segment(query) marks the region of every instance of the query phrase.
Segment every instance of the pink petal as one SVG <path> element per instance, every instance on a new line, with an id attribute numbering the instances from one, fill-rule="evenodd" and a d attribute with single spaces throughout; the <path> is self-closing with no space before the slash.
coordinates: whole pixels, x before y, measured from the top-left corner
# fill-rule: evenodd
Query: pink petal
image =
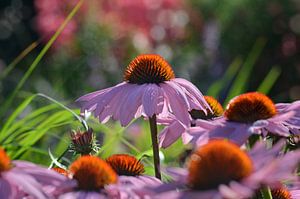
<path id="1" fill-rule="evenodd" d="M 185 130 L 185 129 L 178 121 L 174 121 L 171 125 L 163 129 L 163 130 L 159 135 L 159 143 L 160 147 L 165 148 L 166 148 L 172 144 L 176 141 L 178 140 L 178 139 Z"/>
<path id="2" fill-rule="evenodd" d="M 19 173 L 11 172 L 6 172 L 5 175 L 6 175 L 6 179 L 9 179 L 10 182 L 18 185 L 25 192 L 40 199 L 44 199 L 48 198 L 42 190 L 42 187 L 35 179 L 28 175 Z"/>
<path id="3" fill-rule="evenodd" d="M 127 126 L 134 117 L 136 113 L 139 106 L 141 106 L 141 100 L 143 92 L 145 88 L 143 86 L 135 85 L 133 84 L 132 86 L 128 88 L 126 96 L 121 100 L 123 101 L 120 106 L 120 122 L 122 126 Z"/>
<path id="4" fill-rule="evenodd" d="M 4 179 L 0 178 L 0 198 L 13 198 L 11 199 L 16 198 L 17 192 L 17 190 L 16 185 L 14 188 L 9 182 Z"/>
<path id="5" fill-rule="evenodd" d="M 176 82 L 182 86 L 193 96 L 197 99 L 202 110 L 206 112 L 206 109 L 210 109 L 208 110 L 212 111 L 210 107 L 204 98 L 204 97 L 197 87 L 195 86 L 190 82 L 184 79 L 180 78 L 174 78 L 176 79 L 171 80 Z"/>
<path id="6" fill-rule="evenodd" d="M 185 95 L 180 88 L 175 88 L 177 87 L 176 85 L 171 83 L 172 82 L 170 82 L 161 84 L 160 85 L 165 93 L 165 97 L 168 99 L 170 108 L 172 112 L 177 118 L 179 120 L 185 124 L 188 125 L 190 122 L 190 116 L 188 112 L 189 110 L 189 105 L 188 103 Z"/>
<path id="7" fill-rule="evenodd" d="M 151 117 L 155 114 L 157 114 L 161 113 L 163 108 L 164 102 L 163 93 L 160 87 L 155 84 L 148 84 L 144 92 L 143 99 L 142 97 L 142 102 L 145 114 L 147 115 L 145 116 Z"/>

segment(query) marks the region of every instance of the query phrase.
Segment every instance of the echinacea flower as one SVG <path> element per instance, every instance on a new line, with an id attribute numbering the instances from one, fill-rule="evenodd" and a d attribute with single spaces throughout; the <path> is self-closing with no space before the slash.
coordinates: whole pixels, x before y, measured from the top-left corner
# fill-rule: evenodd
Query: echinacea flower
<path id="1" fill-rule="evenodd" d="M 205 145 L 201 146 L 191 155 L 189 163 L 188 169 L 174 169 L 170 170 L 175 178 L 175 182 L 158 186 L 145 188 L 136 190 L 136 192 L 143 196 L 151 196 L 151 198 L 169 198 L 167 199 L 184 198 L 219 199 L 223 198 L 232 199 L 239 199 L 250 198 L 255 195 L 258 190 L 267 187 L 274 190 L 282 185 L 282 181 L 288 181 L 293 182 L 297 177 L 293 173 L 297 167 L 297 165 L 300 161 L 300 151 L 298 150 L 284 154 L 280 154 L 284 142 L 280 142 L 271 149 L 266 149 L 266 146 L 261 142 L 256 144 L 248 154 L 240 149 L 238 145 L 225 140 L 212 140 Z"/>
<path id="2" fill-rule="evenodd" d="M 187 127 L 194 126 L 195 126 L 195 120 L 198 119 L 208 120 L 221 116 L 223 113 L 223 108 L 219 102 L 214 98 L 210 96 L 204 96 L 204 98 L 209 105 L 212 111 L 207 110 L 207 114 L 205 114 L 202 110 L 198 110 L 194 109 L 190 111 L 191 118 L 190 125 L 188 126 L 183 125 L 182 123 L 177 120 L 174 116 L 170 115 L 166 118 L 158 118 L 158 123 L 160 124 L 167 125 L 159 135 L 159 143 L 160 147 L 165 148 L 166 148 L 173 144 L 179 137 L 183 135 Z M 187 144 L 189 140 L 186 140 L 185 137 L 181 137 L 183 138 L 183 144 Z"/>
<path id="3" fill-rule="evenodd" d="M 122 126 L 128 125 L 132 119 L 142 116 L 149 118 L 152 142 L 155 173 L 157 178 L 161 179 L 157 136 L 156 115 L 166 116 L 171 113 L 180 121 L 184 124 L 188 125 L 190 121 L 189 111 L 194 109 L 201 110 L 205 113 L 210 109 L 201 92 L 191 83 L 184 79 L 176 78 L 171 67 L 160 55 L 141 55 L 137 57 L 130 63 L 125 72 L 124 77 L 124 82 L 112 87 L 91 93 L 81 97 L 76 101 L 80 103 L 81 112 L 93 112 L 95 117 L 101 122 L 105 122 L 111 117 L 115 120 L 119 120 Z"/>
<path id="4" fill-rule="evenodd" d="M 201 110 L 207 113 L 208 106 L 200 91 L 191 83 L 184 79 L 176 78 L 170 65 L 159 55 L 153 55 L 141 55 L 137 57 L 130 63 L 125 72 L 123 82 L 115 86 L 88 94 L 81 97 L 77 100 L 81 108 L 81 112 L 88 111 L 93 112 L 95 117 L 98 118 L 100 122 L 105 122 L 111 117 L 115 120 L 119 120 L 122 126 L 127 126 L 132 119 L 142 116 L 151 117 L 159 114 L 166 115 L 172 113 L 182 122 L 185 124 L 189 124 L 189 111 L 193 109 Z"/>
<path id="5" fill-rule="evenodd" d="M 201 120 L 196 121 L 196 127 L 192 127 L 185 132 L 183 136 L 187 142 L 195 143 L 198 145 L 205 144 L 209 139 L 218 138 L 224 138 L 229 139 L 240 145 L 244 144 L 251 135 L 260 135 L 264 137 L 268 136 L 279 137 L 283 137 L 300 136 L 300 100 L 289 104 L 274 104 L 270 98 L 263 94 L 256 92 L 250 92 L 237 96 L 230 101 L 222 117 L 220 117 L 209 121 Z"/>
<path id="6" fill-rule="evenodd" d="M 88 156 L 82 156 L 75 161 L 70 165 L 69 171 L 71 174 L 73 179 L 77 182 L 77 186 L 73 186 L 73 190 L 63 193 L 62 192 L 58 199 L 77 198 L 83 199 L 98 198 L 108 198 L 108 194 L 113 191 L 119 193 L 120 196 L 125 194 L 130 196 L 130 192 L 125 189 L 127 185 L 123 185 L 123 187 L 117 186 L 110 188 L 108 188 L 118 182 L 118 176 L 111 166 L 103 160 L 95 156 L 86 155 Z"/>
<path id="7" fill-rule="evenodd" d="M 42 199 L 51 198 L 56 196 L 56 190 L 63 190 L 68 188 L 68 186 L 71 186 L 70 181 L 65 177 L 53 171 L 38 166 L 32 163 L 27 162 L 23 161 L 11 161 L 3 149 L 0 149 L 0 198 L 6 198 L 10 199 L 26 197 L 32 197 Z"/>

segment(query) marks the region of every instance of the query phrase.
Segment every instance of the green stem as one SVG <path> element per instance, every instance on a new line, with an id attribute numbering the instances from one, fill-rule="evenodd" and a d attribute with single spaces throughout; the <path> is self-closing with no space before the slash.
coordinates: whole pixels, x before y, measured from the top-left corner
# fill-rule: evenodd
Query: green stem
<path id="1" fill-rule="evenodd" d="M 74 111 L 62 104 L 56 100 L 48 96 L 41 93 L 39 93 L 35 95 L 43 97 L 60 106 L 64 109 L 68 111 L 81 122 L 87 132 L 89 129 L 89 128 L 85 120 L 81 117 L 77 115 Z"/>
<path id="2" fill-rule="evenodd" d="M 272 199 L 272 196 L 271 191 L 269 187 L 264 187 L 266 188 L 263 188 L 259 191 L 261 191 L 262 198 L 265 199 Z"/>
<path id="3" fill-rule="evenodd" d="M 153 156 L 154 162 L 154 166 L 155 174 L 156 178 L 161 179 L 160 164 L 159 153 L 159 149 L 157 135 L 157 130 L 156 115 L 153 115 L 153 116 L 149 118 L 150 127 L 152 142 Z"/>

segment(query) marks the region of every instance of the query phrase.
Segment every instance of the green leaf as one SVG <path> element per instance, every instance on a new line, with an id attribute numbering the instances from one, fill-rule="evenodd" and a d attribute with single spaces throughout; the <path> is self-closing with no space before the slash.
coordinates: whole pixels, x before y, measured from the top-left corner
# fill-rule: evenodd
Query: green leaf
<path id="1" fill-rule="evenodd" d="M 257 91 L 262 92 L 260 93 L 268 94 L 271 89 L 280 75 L 281 74 L 281 70 L 278 66 L 274 66 L 274 68 L 273 66 L 267 75 L 258 88 Z"/>
<path id="2" fill-rule="evenodd" d="M 210 86 L 207 92 L 207 95 L 212 96 L 216 98 L 218 97 L 221 91 L 224 87 L 224 85 L 228 85 L 232 78 L 235 76 L 239 69 L 242 62 L 242 59 L 239 57 L 237 57 L 229 66 L 222 78 L 216 81 Z"/>
<path id="3" fill-rule="evenodd" d="M 232 98 L 244 92 L 245 92 L 247 83 L 250 76 L 255 63 L 262 51 L 266 43 L 266 39 L 262 38 L 259 38 L 255 43 L 252 49 L 243 65 L 240 70 L 228 94 L 224 104 L 226 105 Z"/>

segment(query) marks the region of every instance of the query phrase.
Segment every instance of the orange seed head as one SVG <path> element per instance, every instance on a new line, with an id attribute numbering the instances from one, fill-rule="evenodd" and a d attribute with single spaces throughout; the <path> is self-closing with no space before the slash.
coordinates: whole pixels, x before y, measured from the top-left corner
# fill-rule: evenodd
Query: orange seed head
<path id="1" fill-rule="evenodd" d="M 0 173 L 8 170 L 11 168 L 11 164 L 10 159 L 4 150 L 5 149 L 0 148 Z"/>
<path id="2" fill-rule="evenodd" d="M 73 174 L 73 178 L 77 180 L 78 184 L 78 188 L 82 190 L 97 190 L 102 188 L 106 185 L 111 184 L 113 184 L 117 182 L 117 175 L 113 169 L 103 160 L 97 157 L 93 156 L 82 156 L 79 158 L 71 164 L 70 168 L 70 172 Z"/>
<path id="3" fill-rule="evenodd" d="M 216 188 L 221 184 L 227 184 L 231 181 L 234 180 L 238 181 L 250 175 L 253 169 L 252 162 L 248 155 L 243 151 L 236 145 L 228 141 L 224 140 L 213 140 L 201 147 L 196 150 L 191 157 L 190 160 L 188 169 L 189 169 L 188 181 L 189 185 L 192 189 L 200 190 L 204 190 Z"/>
<path id="4" fill-rule="evenodd" d="M 107 158 L 106 161 L 116 172 L 119 175 L 132 176 L 136 176 L 140 175 L 145 172 L 144 168 L 144 165 L 138 160 L 133 156 L 132 156 L 125 154 L 116 154 Z"/>
<path id="5" fill-rule="evenodd" d="M 238 96 L 232 99 L 229 103 L 225 111 L 224 116 L 229 120 L 237 122 L 246 123 L 250 123 L 258 120 L 271 118 L 273 116 L 277 114 L 276 108 L 274 104 L 270 98 L 263 94 L 256 92 L 249 92 L 251 93 L 246 93 Z"/>
<path id="6" fill-rule="evenodd" d="M 129 65 L 125 71 L 124 78 L 124 80 L 130 83 L 135 84 L 155 83 L 157 84 L 175 78 L 174 72 L 173 71 L 171 67 L 165 59 L 158 55 L 153 54 L 149 54 L 147 55 L 140 55 L 135 58 L 135 59 L 131 61 Z"/>

